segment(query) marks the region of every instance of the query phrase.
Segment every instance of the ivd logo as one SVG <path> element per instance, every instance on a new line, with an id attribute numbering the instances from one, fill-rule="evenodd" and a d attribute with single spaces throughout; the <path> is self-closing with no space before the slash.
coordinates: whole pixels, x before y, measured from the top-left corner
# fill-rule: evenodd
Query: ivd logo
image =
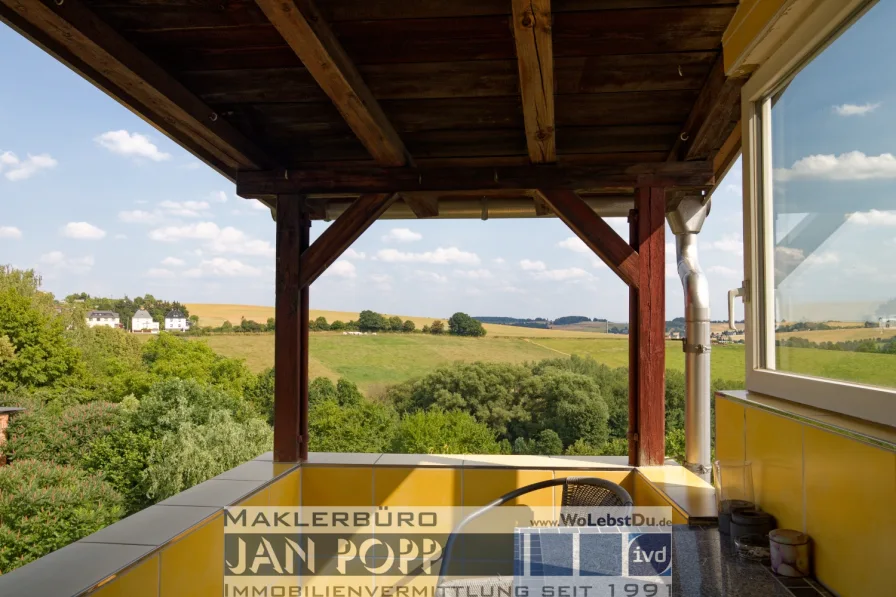
<path id="1" fill-rule="evenodd" d="M 671 533 L 641 533 L 641 534 L 629 534 L 628 567 L 629 576 L 650 576 L 650 577 L 671 575 Z"/>

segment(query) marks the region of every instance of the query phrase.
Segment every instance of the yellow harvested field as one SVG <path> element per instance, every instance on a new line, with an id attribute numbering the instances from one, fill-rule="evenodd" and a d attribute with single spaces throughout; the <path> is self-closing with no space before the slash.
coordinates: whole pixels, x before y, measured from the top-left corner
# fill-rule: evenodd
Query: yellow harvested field
<path id="1" fill-rule="evenodd" d="M 243 318 L 261 323 L 274 316 L 274 307 L 230 304 L 203 304 L 191 303 L 186 305 L 191 315 L 198 315 L 200 326 L 220 327 L 226 320 L 237 326 Z M 617 335 L 585 331 L 549 330 L 494 324 L 483 324 L 490 337 L 521 338 L 525 337 L 538 338 L 546 337 L 559 338 L 621 338 Z M 328 322 L 356 320 L 360 316 L 358 312 L 334 311 L 310 309 L 310 318 L 325 317 Z M 398 315 L 403 320 L 411 319 L 419 329 L 439 318 L 431 317 Z M 383 313 L 387 316 L 396 315 Z"/>
<path id="2" fill-rule="evenodd" d="M 792 337 L 797 337 L 816 342 L 838 342 L 858 340 L 877 339 L 887 339 L 896 336 L 896 328 L 887 329 L 855 327 L 847 329 L 808 331 L 786 332 L 777 333 L 776 337 L 780 339 L 784 339 Z"/>

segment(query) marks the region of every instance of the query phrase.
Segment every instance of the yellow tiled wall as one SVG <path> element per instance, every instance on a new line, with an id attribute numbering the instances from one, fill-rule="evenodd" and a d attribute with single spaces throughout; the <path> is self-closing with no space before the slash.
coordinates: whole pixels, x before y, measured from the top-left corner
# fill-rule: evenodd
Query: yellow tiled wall
<path id="1" fill-rule="evenodd" d="M 817 578 L 842 597 L 890 594 L 892 582 L 887 572 L 893 563 L 892 539 L 896 526 L 896 454 L 840 434 L 738 402 L 716 397 L 716 455 L 718 459 L 745 460 L 752 462 L 757 504 L 777 518 L 781 527 L 798 529 L 809 534 L 813 541 L 814 572 Z"/>

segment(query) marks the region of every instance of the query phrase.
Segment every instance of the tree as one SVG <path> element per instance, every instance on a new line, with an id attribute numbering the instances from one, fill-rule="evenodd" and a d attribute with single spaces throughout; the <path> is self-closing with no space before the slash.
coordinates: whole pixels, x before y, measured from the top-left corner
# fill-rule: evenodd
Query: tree
<path id="1" fill-rule="evenodd" d="M 394 317 L 389 318 L 389 326 L 392 331 L 398 332 L 402 331 L 404 325 L 400 317 L 396 316 L 392 316 Z"/>
<path id="2" fill-rule="evenodd" d="M 453 335 L 480 337 L 485 335 L 486 331 L 480 322 L 461 312 L 457 312 L 449 319 L 448 324 L 450 331 Z"/>
<path id="3" fill-rule="evenodd" d="M 421 330 L 423 334 L 430 334 L 431 332 L 431 327 L 428 325 L 424 325 Z"/>
<path id="4" fill-rule="evenodd" d="M 273 332 L 276 328 L 275 327 L 275 318 L 271 317 L 267 319 L 267 321 L 265 325 L 265 331 Z"/>
<path id="5" fill-rule="evenodd" d="M 444 333 L 444 323 L 440 320 L 434 320 L 430 326 L 430 333 L 436 335 Z"/>
<path id="6" fill-rule="evenodd" d="M 548 429 L 543 429 L 538 435 L 535 440 L 535 453 L 542 455 L 559 455 L 563 454 L 563 443 L 559 436 L 554 430 Z"/>
<path id="7" fill-rule="evenodd" d="M 254 382 L 254 377 L 242 360 L 223 357 L 214 352 L 206 343 L 193 341 L 170 334 L 163 333 L 145 344 L 143 348 L 143 362 L 154 377 L 164 379 L 179 379 L 210 383 L 239 395 Z"/>
<path id="8" fill-rule="evenodd" d="M 585 375 L 564 371 L 548 370 L 544 374 L 533 376 L 526 381 L 521 390 L 522 399 L 531 415 L 531 420 L 524 428 L 528 430 L 530 437 L 545 429 L 553 429 L 566 447 L 580 438 L 592 445 L 603 445 L 608 437 L 608 410 L 596 383 Z"/>
<path id="9" fill-rule="evenodd" d="M 420 411 L 404 416 L 399 423 L 392 445 L 392 451 L 399 453 L 438 454 L 499 454 L 502 448 L 496 440 L 495 434 L 487 425 L 478 422 L 468 413 L 460 411 L 445 411 L 437 408 L 427 411 Z"/>
<path id="10" fill-rule="evenodd" d="M 345 323 L 340 320 L 334 320 L 330 325 L 330 329 L 333 331 L 340 331 L 345 329 Z"/>
<path id="11" fill-rule="evenodd" d="M 228 321 L 224 321 L 220 328 L 222 333 L 232 333 L 233 331 L 233 325 Z"/>
<path id="12" fill-rule="evenodd" d="M 73 467 L 31 460 L 23 460 L 0 468 L 0 572 L 6 573 L 86 536 L 120 519 L 124 512 L 120 495 L 99 477 Z"/>
<path id="13" fill-rule="evenodd" d="M 42 304 L 42 293 L 32 292 L 30 297 L 11 285 L 0 292 L 0 338 L 6 337 L 4 353 L 8 356 L 0 370 L 0 391 L 9 391 L 19 386 L 32 387 L 44 387 L 79 377 L 84 372 L 77 350 L 69 344 L 65 337 L 64 321 L 52 310 L 48 312 Z M 9 358 L 10 346 L 16 358 Z"/>
<path id="14" fill-rule="evenodd" d="M 382 330 L 386 324 L 384 317 L 380 314 L 370 310 L 364 310 L 359 314 L 358 323 L 358 329 L 363 332 L 371 331 L 374 332 Z"/>
<path id="15" fill-rule="evenodd" d="M 200 322 L 198 315 L 191 315 L 189 316 L 189 320 L 190 322 L 192 327 L 196 327 L 199 326 L 199 322 Z"/>
<path id="16" fill-rule="evenodd" d="M 383 452 L 388 451 L 395 429 L 397 417 L 393 409 L 387 405 L 364 400 L 352 405 L 342 405 L 335 399 L 322 399 L 310 405 L 309 420 L 309 447 L 310 451 L 339 452 Z"/>
<path id="17" fill-rule="evenodd" d="M 315 321 L 315 327 L 317 331 L 327 331 L 331 328 L 325 317 L 319 316 Z"/>
<path id="18" fill-rule="evenodd" d="M 410 320 L 405 320 L 402 325 L 402 330 L 403 332 L 408 333 L 415 331 L 416 326 L 414 322 Z"/>

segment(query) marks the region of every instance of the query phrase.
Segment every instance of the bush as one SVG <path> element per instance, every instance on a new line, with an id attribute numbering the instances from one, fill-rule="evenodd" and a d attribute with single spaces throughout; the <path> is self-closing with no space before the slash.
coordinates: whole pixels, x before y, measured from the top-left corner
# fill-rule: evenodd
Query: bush
<path id="1" fill-rule="evenodd" d="M 580 438 L 592 445 L 603 445 L 608 438 L 608 410 L 598 386 L 592 379 L 585 375 L 563 371 L 550 370 L 541 375 L 532 377 L 527 381 L 522 390 L 527 411 L 531 414 L 531 421 L 522 427 L 527 430 L 530 437 L 535 436 L 544 429 L 552 429 L 557 433 L 565 446 L 570 445 Z"/>
<path id="2" fill-rule="evenodd" d="M 168 432 L 176 432 L 183 423 L 203 425 L 211 421 L 213 413 L 225 409 L 237 423 L 247 422 L 256 416 L 251 405 L 240 397 L 216 387 L 192 381 L 173 379 L 156 383 L 139 403 L 135 411 L 129 418 L 131 429 L 137 432 L 145 431 L 156 437 Z"/>
<path id="3" fill-rule="evenodd" d="M 452 335 L 479 337 L 486 335 L 486 331 L 480 322 L 461 312 L 456 312 L 448 321 L 449 330 Z"/>
<path id="4" fill-rule="evenodd" d="M 127 515 L 137 512 L 153 503 L 149 496 L 144 472 L 148 465 L 149 457 L 158 442 L 147 432 L 136 433 L 123 427 L 92 441 L 80 466 L 88 472 L 99 475 L 115 489 L 123 498 L 124 509 Z"/>
<path id="5" fill-rule="evenodd" d="M 435 454 L 497 454 L 502 452 L 501 446 L 496 440 L 495 434 L 487 425 L 477 422 L 469 413 L 458 411 L 444 411 L 440 409 L 433 409 L 425 412 L 420 411 L 403 417 L 398 426 L 392 445 L 392 452 L 402 453 Z"/>
<path id="6" fill-rule="evenodd" d="M 566 449 L 564 453 L 567 455 L 576 456 L 584 456 L 601 455 L 601 451 L 595 448 L 583 440 L 582 439 L 578 439 Z"/>
<path id="7" fill-rule="evenodd" d="M 310 406 L 309 419 L 309 447 L 310 451 L 333 452 L 387 452 L 393 436 L 397 419 L 395 412 L 390 406 L 362 399 L 356 404 L 343 405 L 334 397 L 317 401 Z"/>
<path id="8" fill-rule="evenodd" d="M 74 405 L 59 412 L 56 408 L 47 407 L 24 413 L 12 418 L 8 430 L 9 439 L 3 450 L 13 461 L 34 459 L 61 464 L 78 465 L 88 451 L 92 441 L 109 433 L 122 422 L 118 405 L 102 402 Z"/>
<path id="9" fill-rule="evenodd" d="M 107 483 L 98 477 L 72 467 L 31 460 L 20 460 L 7 467 L 0 467 L 0 572 L 6 573 L 86 536 L 120 519 L 123 513 L 121 496 Z"/>
<path id="10" fill-rule="evenodd" d="M 164 435 L 152 450 L 145 473 L 146 495 L 155 502 L 167 498 L 256 457 L 272 448 L 273 438 L 272 428 L 257 418 L 243 423 L 236 422 L 228 411 L 218 410 L 210 413 L 207 424 L 199 425 L 187 422 L 183 423 L 175 430 Z"/>
<path id="11" fill-rule="evenodd" d="M 402 325 L 402 331 L 408 333 L 415 331 L 416 327 L 414 322 L 410 320 L 405 320 L 403 324 Z"/>

